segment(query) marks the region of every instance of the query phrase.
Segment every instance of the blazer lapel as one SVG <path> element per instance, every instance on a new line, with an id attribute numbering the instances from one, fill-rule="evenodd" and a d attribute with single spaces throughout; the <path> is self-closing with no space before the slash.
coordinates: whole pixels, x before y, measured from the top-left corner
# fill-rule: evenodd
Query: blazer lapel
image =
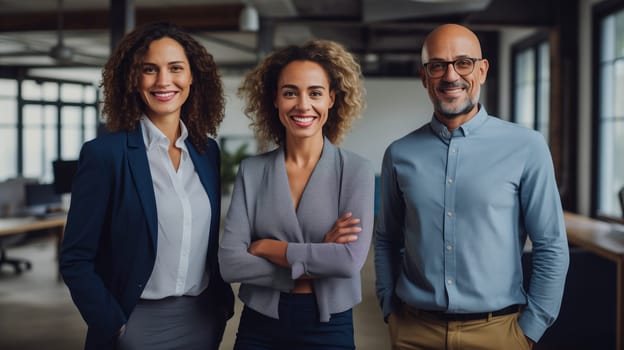
<path id="1" fill-rule="evenodd" d="M 155 195 L 146 151 L 141 129 L 140 123 L 133 131 L 128 132 L 128 158 L 131 174 L 142 204 L 144 213 L 147 220 L 154 251 L 156 251 L 157 237 L 157 215 Z"/>
<path id="2" fill-rule="evenodd" d="M 216 219 L 218 219 L 219 214 L 217 210 L 220 206 L 219 180 L 220 180 L 217 168 L 212 165 L 217 164 L 219 160 L 215 159 L 216 153 L 206 149 L 206 153 L 200 154 L 188 139 L 185 142 L 196 171 L 203 186 L 207 193 L 211 203 L 214 203 L 211 206 L 212 223 Z"/>

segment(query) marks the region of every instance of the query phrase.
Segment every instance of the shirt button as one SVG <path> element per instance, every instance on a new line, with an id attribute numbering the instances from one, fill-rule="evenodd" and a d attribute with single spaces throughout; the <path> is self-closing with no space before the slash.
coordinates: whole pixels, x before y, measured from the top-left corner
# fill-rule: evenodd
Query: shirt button
<path id="1" fill-rule="evenodd" d="M 448 179 L 448 183 L 451 184 L 454 182 L 453 179 Z"/>
<path id="2" fill-rule="evenodd" d="M 450 217 L 453 216 L 453 212 L 449 211 L 448 213 L 447 211 L 447 215 Z"/>
<path id="3" fill-rule="evenodd" d="M 453 282 L 450 278 L 448 281 L 447 279 L 447 284 L 450 285 L 454 284 L 453 283 Z"/>
<path id="4" fill-rule="evenodd" d="M 447 245 L 446 249 L 449 251 L 453 250 L 452 249 L 452 246 L 451 245 Z"/>

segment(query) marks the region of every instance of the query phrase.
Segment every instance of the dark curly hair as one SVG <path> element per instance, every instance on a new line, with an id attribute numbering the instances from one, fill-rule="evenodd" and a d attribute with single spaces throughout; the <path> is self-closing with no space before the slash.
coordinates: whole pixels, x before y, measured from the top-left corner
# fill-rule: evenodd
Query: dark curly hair
<path id="1" fill-rule="evenodd" d="M 200 150 L 204 149 L 209 134 L 215 136 L 217 128 L 223 119 L 225 102 L 222 84 L 218 70 L 212 55 L 207 52 L 205 48 L 187 33 L 177 26 L 169 23 L 154 23 L 140 27 L 125 35 L 113 52 L 103 69 L 100 87 L 103 88 L 104 97 L 102 113 L 106 121 L 107 128 L 112 131 L 128 131 L 133 130 L 144 113 L 146 107 L 139 93 L 142 61 L 153 41 L 167 37 L 177 41 L 183 47 L 190 65 L 193 82 L 190 87 L 190 93 L 181 110 L 181 118 L 188 129 L 190 141 Z"/>
<path id="2" fill-rule="evenodd" d="M 333 143 L 339 143 L 350 128 L 354 120 L 359 117 L 365 105 L 361 69 L 354 57 L 341 45 L 332 41 L 320 40 L 311 40 L 300 46 L 290 46 L 276 51 L 268 56 L 252 71 L 246 75 L 238 90 L 238 95 L 246 101 L 245 113 L 252 121 L 251 125 L 261 145 L 266 146 L 272 142 L 281 146 L 285 140 L 285 129 L 279 119 L 277 110 L 274 105 L 280 73 L 285 66 L 294 61 L 310 61 L 318 63 L 325 71 L 328 76 L 330 88 L 335 94 L 334 106 L 329 110 L 328 120 L 323 128 L 323 134 Z"/>

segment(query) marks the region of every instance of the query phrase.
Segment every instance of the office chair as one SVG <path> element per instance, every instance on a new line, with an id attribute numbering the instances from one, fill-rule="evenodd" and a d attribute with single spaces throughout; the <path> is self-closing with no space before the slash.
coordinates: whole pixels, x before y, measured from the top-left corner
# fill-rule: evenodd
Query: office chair
<path id="1" fill-rule="evenodd" d="M 21 274 L 25 270 L 31 270 L 32 266 L 31 262 L 25 259 L 15 258 L 11 258 L 7 257 L 6 247 L 13 245 L 20 241 L 23 237 L 23 235 L 18 235 L 16 236 L 12 236 L 0 237 L 0 270 L 2 267 L 2 265 L 6 264 L 12 266 L 16 274 Z"/>
<path id="2" fill-rule="evenodd" d="M 25 184 L 36 182 L 34 179 L 22 178 L 15 178 L 0 182 L 0 217 L 9 217 L 19 215 L 19 212 L 24 205 L 25 197 Z M 20 242 L 25 238 L 27 234 L 15 234 L 17 235 L 0 236 L 0 270 L 5 265 L 12 266 L 16 274 L 20 274 L 25 270 L 30 270 L 32 266 L 31 262 L 25 259 L 11 258 L 7 256 L 7 248 Z"/>
<path id="3" fill-rule="evenodd" d="M 624 219 L 624 186 L 618 193 L 619 203 L 620 201 L 620 207 L 622 212 L 622 216 Z"/>

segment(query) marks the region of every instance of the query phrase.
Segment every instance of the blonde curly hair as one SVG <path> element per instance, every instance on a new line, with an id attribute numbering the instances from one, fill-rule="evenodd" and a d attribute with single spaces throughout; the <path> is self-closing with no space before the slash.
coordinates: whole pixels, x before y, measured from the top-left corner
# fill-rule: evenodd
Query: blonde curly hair
<path id="1" fill-rule="evenodd" d="M 309 40 L 301 46 L 292 45 L 276 51 L 267 56 L 260 64 L 245 76 L 238 90 L 238 95 L 245 100 L 246 104 L 244 114 L 252 120 L 251 125 L 262 148 L 266 148 L 270 144 L 283 145 L 285 141 L 285 129 L 279 120 L 278 111 L 274 104 L 277 92 L 278 80 L 282 70 L 285 66 L 294 61 L 309 61 L 317 63 L 324 69 L 328 77 L 330 88 L 335 94 L 334 106 L 329 110 L 328 120 L 323 128 L 323 134 L 334 144 L 340 143 L 346 133 L 351 127 L 354 120 L 360 117 L 365 105 L 361 68 L 355 58 L 341 45 L 333 41 L 321 40 Z"/>

